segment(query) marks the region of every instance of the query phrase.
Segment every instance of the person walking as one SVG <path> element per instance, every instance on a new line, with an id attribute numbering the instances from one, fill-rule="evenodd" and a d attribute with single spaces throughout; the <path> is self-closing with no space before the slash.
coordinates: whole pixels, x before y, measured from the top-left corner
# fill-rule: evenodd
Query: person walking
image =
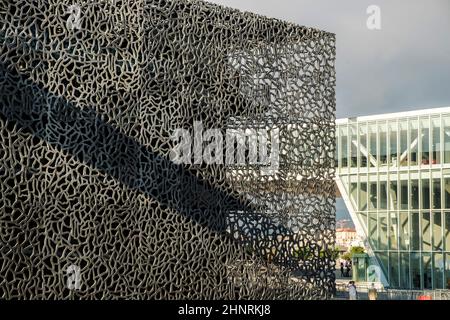
<path id="1" fill-rule="evenodd" d="M 350 281 L 349 284 L 348 288 L 349 296 L 349 300 L 357 300 L 357 290 L 354 281 Z"/>
<path id="2" fill-rule="evenodd" d="M 344 264 L 341 260 L 340 265 L 341 278 L 342 277 L 344 277 Z"/>
<path id="3" fill-rule="evenodd" d="M 349 272 L 350 274 L 350 265 L 348 261 L 346 261 L 345 266 L 345 277 L 350 277 Z"/>
<path id="4" fill-rule="evenodd" d="M 378 294 L 376 289 L 373 282 L 372 284 L 371 282 L 371 287 L 369 288 L 368 293 L 369 300 L 377 300 Z"/>

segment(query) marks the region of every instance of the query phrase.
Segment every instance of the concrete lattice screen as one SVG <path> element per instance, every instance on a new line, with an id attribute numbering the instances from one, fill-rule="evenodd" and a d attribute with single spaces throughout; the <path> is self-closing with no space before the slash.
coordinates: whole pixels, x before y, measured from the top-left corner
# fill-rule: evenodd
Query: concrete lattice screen
<path id="1" fill-rule="evenodd" d="M 334 202 L 335 38 L 332 34 L 197 1 L 74 1 L 81 10 L 80 28 L 69 29 L 67 22 L 71 17 L 66 5 L 56 0 L 0 2 L 0 298 L 67 298 L 246 299 L 287 299 L 328 298 L 334 289 L 334 263 L 331 250 L 334 244 Z M 192 129 L 194 121 L 202 121 L 204 128 L 236 129 L 249 128 L 278 128 L 280 132 L 279 169 L 271 174 L 261 174 L 261 165 L 176 164 L 168 157 L 175 143 L 170 137 L 176 128 Z M 81 278 L 79 290 L 67 287 L 67 267 L 79 265 Z"/>

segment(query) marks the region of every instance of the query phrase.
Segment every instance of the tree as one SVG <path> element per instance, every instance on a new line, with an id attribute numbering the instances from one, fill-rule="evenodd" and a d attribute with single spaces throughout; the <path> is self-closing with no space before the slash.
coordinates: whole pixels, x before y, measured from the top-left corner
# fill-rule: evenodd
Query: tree
<path id="1" fill-rule="evenodd" d="M 365 249 L 363 247 L 359 246 L 354 246 L 356 247 L 351 247 L 350 249 L 350 253 L 353 258 L 354 253 L 355 254 L 361 254 L 365 253 Z"/>
<path id="2" fill-rule="evenodd" d="M 350 250 L 342 255 L 341 258 L 342 259 L 349 261 L 352 260 L 353 256 L 353 255 L 357 254 L 361 254 L 365 253 L 365 249 L 363 247 L 359 246 L 354 246 L 356 247 L 351 247 Z"/>

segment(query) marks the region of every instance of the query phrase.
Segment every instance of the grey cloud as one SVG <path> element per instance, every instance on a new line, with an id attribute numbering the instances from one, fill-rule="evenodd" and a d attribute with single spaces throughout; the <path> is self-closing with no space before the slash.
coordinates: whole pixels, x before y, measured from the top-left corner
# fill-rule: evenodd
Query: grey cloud
<path id="1" fill-rule="evenodd" d="M 423 1 L 419 0 L 292 0 L 209 0 L 212 2 L 235 8 L 289 21 L 298 24 L 318 28 L 335 33 L 337 37 L 337 117 L 346 117 L 435 107 L 450 106 L 450 1 L 446 0 Z M 371 3 L 381 7 L 382 30 L 372 32 L 366 28 L 366 9 Z"/>

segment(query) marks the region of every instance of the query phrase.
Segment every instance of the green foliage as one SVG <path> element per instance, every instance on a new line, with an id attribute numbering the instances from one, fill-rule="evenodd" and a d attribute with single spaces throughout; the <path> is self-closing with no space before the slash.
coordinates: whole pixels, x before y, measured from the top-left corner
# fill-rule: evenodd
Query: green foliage
<path id="1" fill-rule="evenodd" d="M 310 250 L 306 248 L 303 248 L 299 250 L 294 250 L 292 256 L 299 259 L 300 260 L 304 260 L 313 259 L 315 255 L 314 256 L 314 251 Z M 327 257 L 333 260 L 336 260 L 339 256 L 339 252 L 336 248 L 332 248 L 332 249 L 321 250 L 319 253 L 319 258 L 323 258 Z"/>
<path id="2" fill-rule="evenodd" d="M 365 253 L 365 249 L 364 248 L 359 246 L 355 246 L 350 248 L 349 252 L 347 252 L 342 255 L 341 254 L 341 259 L 347 260 L 348 261 L 352 260 L 354 254 L 361 254 Z"/>
<path id="3" fill-rule="evenodd" d="M 351 247 L 350 252 L 350 253 L 353 257 L 354 254 L 361 254 L 365 253 L 365 249 L 364 248 L 359 246 L 354 246 L 356 247 Z"/>
<path id="4" fill-rule="evenodd" d="M 349 261 L 351 260 L 351 256 L 352 257 L 350 252 L 347 252 L 345 253 L 340 257 L 344 260 Z"/>

